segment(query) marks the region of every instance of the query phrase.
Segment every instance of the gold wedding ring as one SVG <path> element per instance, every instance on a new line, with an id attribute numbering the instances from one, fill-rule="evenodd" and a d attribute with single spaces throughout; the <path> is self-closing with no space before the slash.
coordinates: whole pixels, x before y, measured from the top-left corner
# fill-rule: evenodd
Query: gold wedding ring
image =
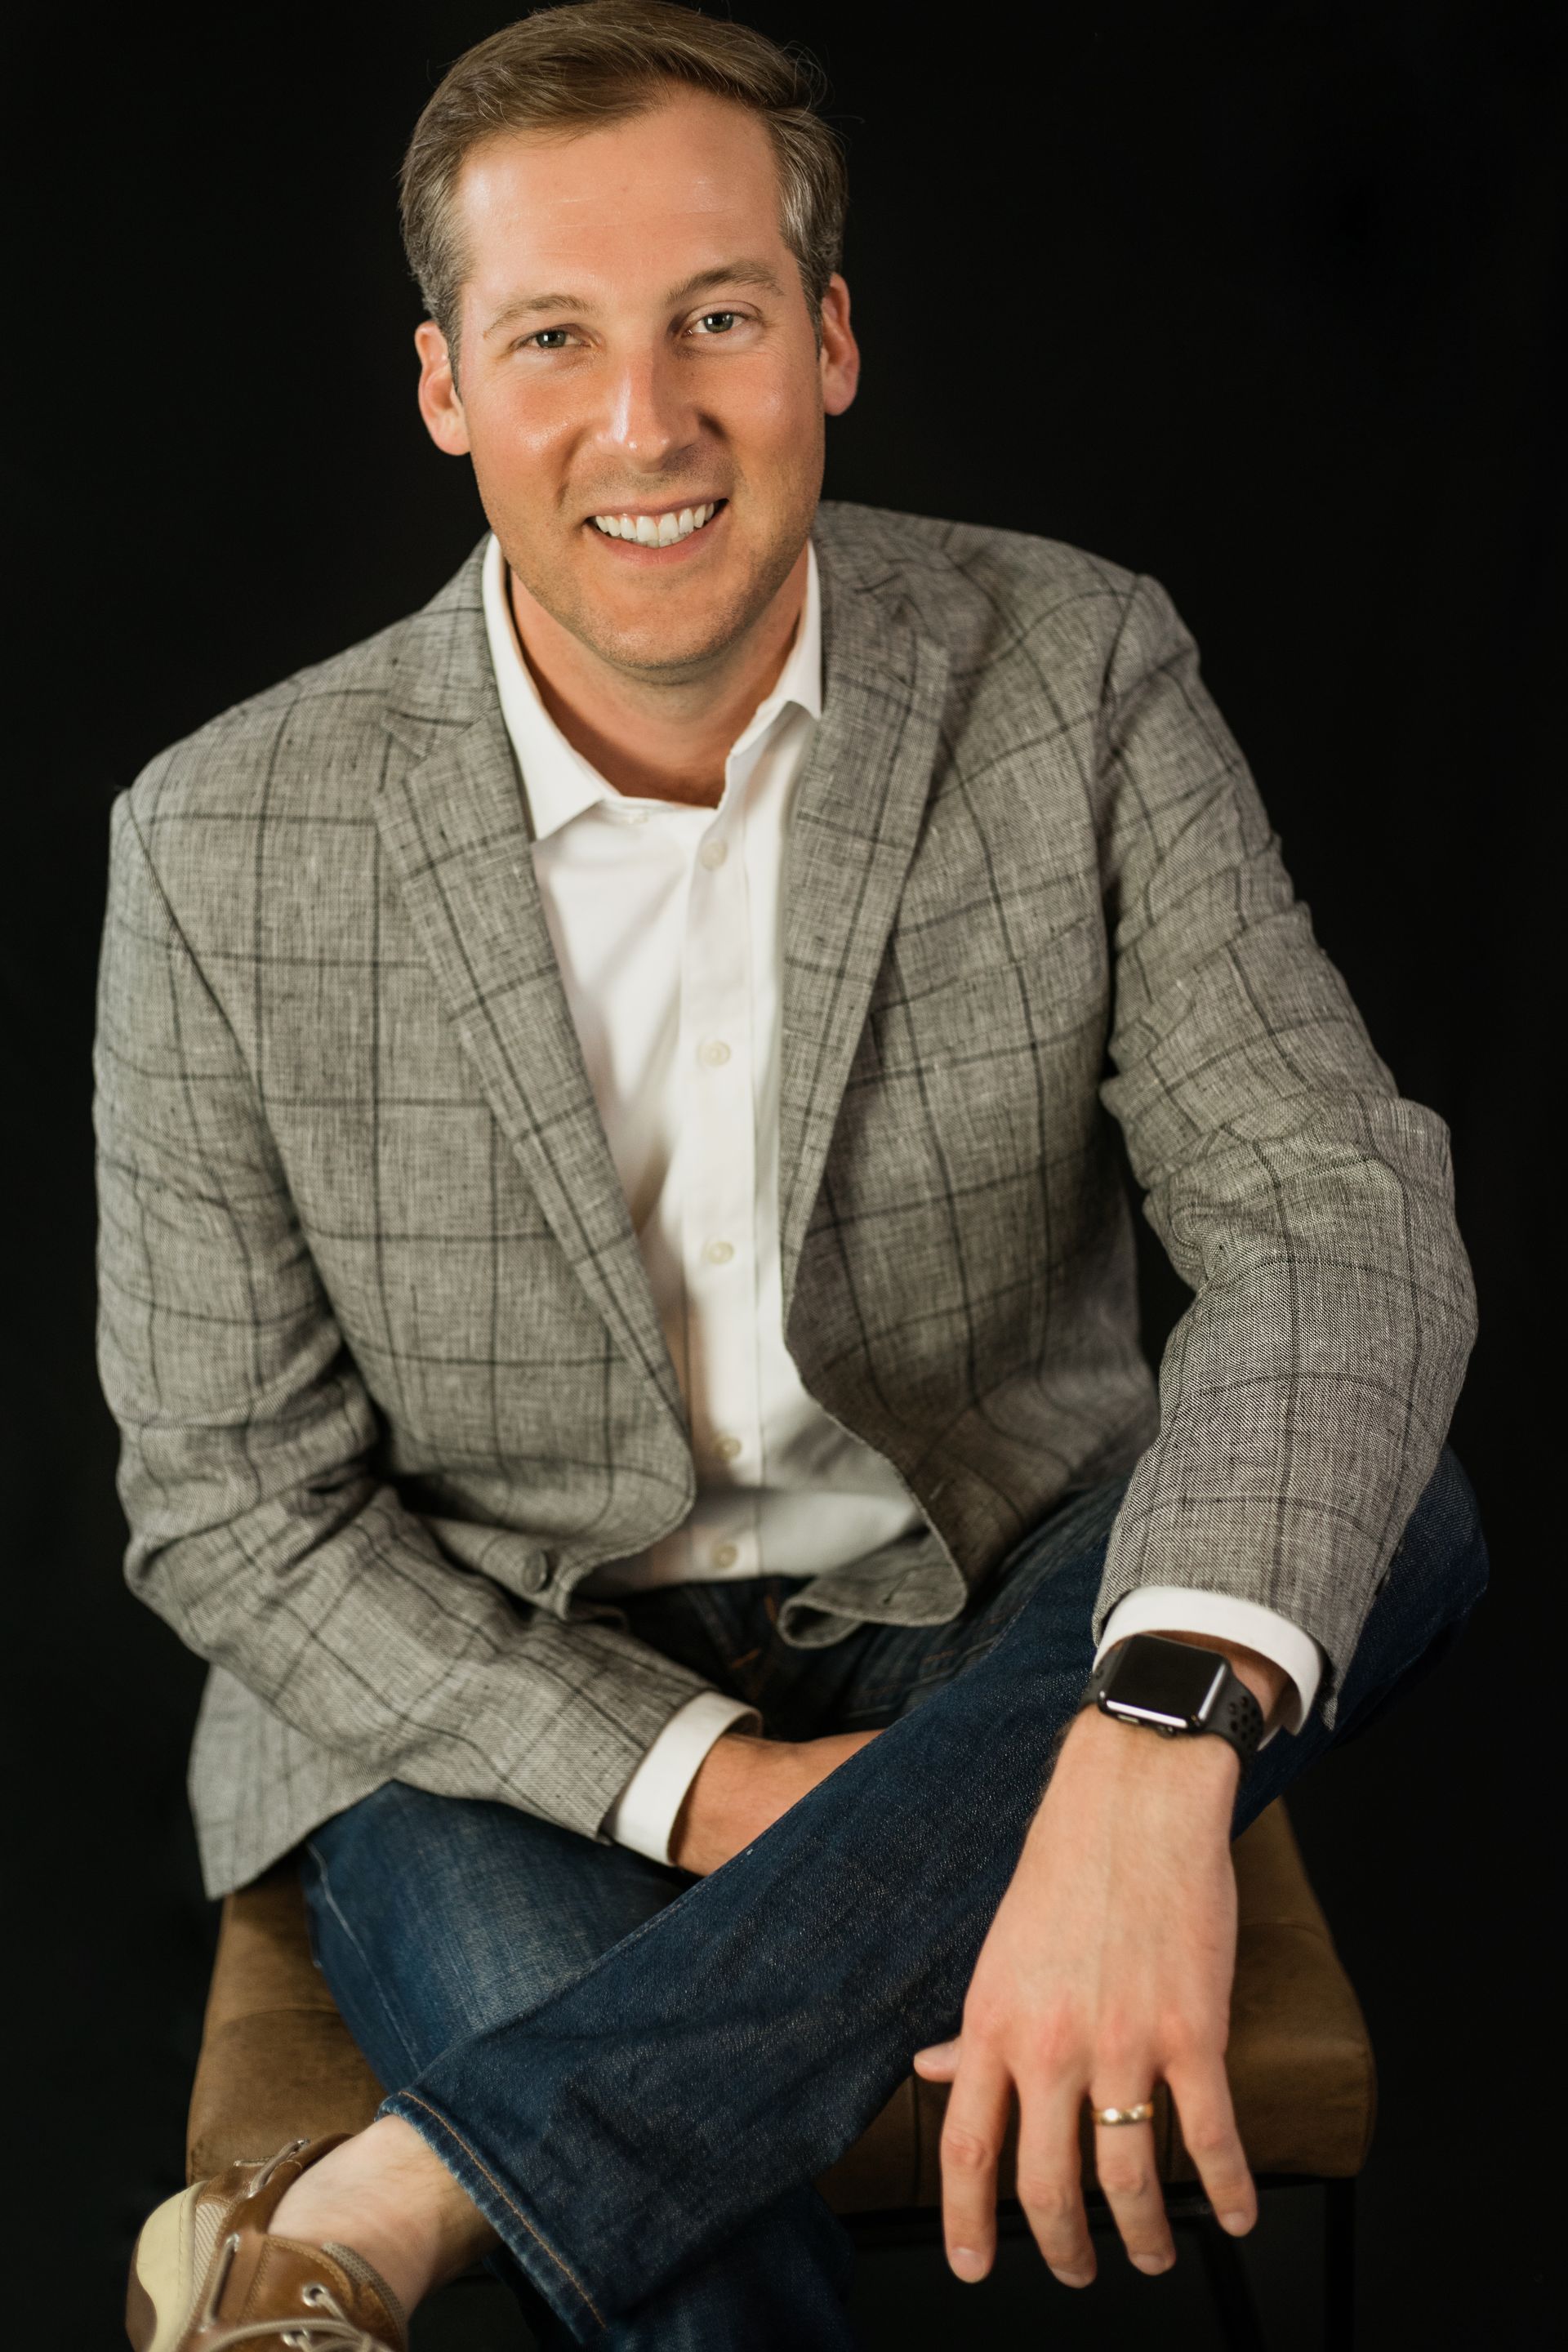
<path id="1" fill-rule="evenodd" d="M 1096 2125 L 1111 2126 L 1140 2124 L 1152 2121 L 1154 2112 L 1153 2101 L 1149 2100 L 1129 2107 L 1109 2106 L 1091 2110 Z"/>

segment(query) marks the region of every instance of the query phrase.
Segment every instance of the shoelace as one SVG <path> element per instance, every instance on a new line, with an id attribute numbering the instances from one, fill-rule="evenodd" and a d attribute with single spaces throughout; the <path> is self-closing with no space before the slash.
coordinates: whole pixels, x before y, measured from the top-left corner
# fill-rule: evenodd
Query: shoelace
<path id="1" fill-rule="evenodd" d="M 247 2194 L 251 2197 L 258 2195 L 270 2181 L 274 2174 L 281 2165 L 302 2151 L 309 2144 L 309 2139 L 300 2136 L 287 2143 L 261 2166 Z"/>
<path id="2" fill-rule="evenodd" d="M 228 2352 L 228 2347 L 272 2336 L 293 2352 L 388 2352 L 385 2346 L 349 2318 L 325 2284 L 318 2282 L 302 2289 L 302 2299 L 321 2315 L 290 2320 L 263 2319 L 234 2326 L 210 2340 L 209 2352 Z M 310 2144 L 301 2137 L 282 2147 L 262 2168 L 247 2192 L 252 2198 L 267 2186 L 278 2168 Z M 208 2296 L 205 2311 L 211 2315 L 221 2297 L 234 2254 L 241 2241 L 234 2234 L 227 2242 Z"/>
<path id="3" fill-rule="evenodd" d="M 387 2347 L 349 2318 L 323 2284 L 315 2284 L 303 2289 L 303 2298 L 324 2315 L 292 2320 L 265 2319 L 235 2326 L 211 2340 L 210 2352 L 227 2352 L 229 2347 L 272 2336 L 293 2352 L 387 2352 Z"/>

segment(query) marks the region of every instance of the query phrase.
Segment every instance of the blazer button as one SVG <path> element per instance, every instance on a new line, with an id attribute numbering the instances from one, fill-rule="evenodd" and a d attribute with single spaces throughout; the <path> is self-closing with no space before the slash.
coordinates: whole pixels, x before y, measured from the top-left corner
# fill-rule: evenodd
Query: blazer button
<path id="1" fill-rule="evenodd" d="M 531 1559 L 523 1566 L 521 1580 L 524 1591 L 531 1594 L 541 1592 L 550 1581 L 550 1568 L 544 1558 Z"/>

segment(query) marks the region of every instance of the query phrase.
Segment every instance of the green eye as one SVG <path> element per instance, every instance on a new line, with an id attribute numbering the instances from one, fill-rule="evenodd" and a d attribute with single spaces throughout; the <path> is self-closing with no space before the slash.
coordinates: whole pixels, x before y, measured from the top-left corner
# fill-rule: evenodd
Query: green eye
<path id="1" fill-rule="evenodd" d="M 715 320 L 721 320 L 732 325 L 737 320 L 740 314 L 726 310 L 704 314 L 700 323 L 706 327 Z"/>
<path id="2" fill-rule="evenodd" d="M 552 336 L 559 337 L 564 340 L 567 331 L 559 329 L 537 331 L 534 336 L 527 339 L 542 347 L 545 347 L 545 338 Z M 552 348 L 561 348 L 560 343 L 550 346 Z"/>

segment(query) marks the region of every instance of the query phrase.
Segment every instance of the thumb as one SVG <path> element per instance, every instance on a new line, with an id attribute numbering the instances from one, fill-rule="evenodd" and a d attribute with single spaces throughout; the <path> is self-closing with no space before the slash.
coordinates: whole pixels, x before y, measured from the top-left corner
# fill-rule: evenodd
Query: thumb
<path id="1" fill-rule="evenodd" d="M 915 2053 L 912 2063 L 917 2070 L 927 2078 L 936 2081 L 951 2081 L 956 2074 L 961 2053 L 961 2039 L 956 2037 L 949 2041 L 931 2045 Z"/>

